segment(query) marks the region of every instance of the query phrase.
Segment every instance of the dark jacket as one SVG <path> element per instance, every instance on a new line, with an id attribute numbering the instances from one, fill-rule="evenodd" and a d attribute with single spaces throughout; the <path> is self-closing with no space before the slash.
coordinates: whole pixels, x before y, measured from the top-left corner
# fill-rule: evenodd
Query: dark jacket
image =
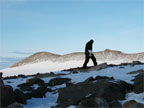
<path id="1" fill-rule="evenodd" d="M 85 53 L 88 53 L 88 50 L 92 50 L 92 46 L 93 42 L 90 41 L 86 43 L 85 49 Z"/>

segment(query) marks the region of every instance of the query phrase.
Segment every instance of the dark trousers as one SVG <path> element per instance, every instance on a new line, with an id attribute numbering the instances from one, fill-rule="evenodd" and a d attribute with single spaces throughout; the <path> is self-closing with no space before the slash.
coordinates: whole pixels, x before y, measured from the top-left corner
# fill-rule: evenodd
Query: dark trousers
<path id="1" fill-rule="evenodd" d="M 91 58 L 89 55 L 90 54 L 85 53 L 85 61 L 83 65 L 83 68 L 86 68 L 87 66 L 87 62 L 88 64 L 90 57 L 92 60 L 95 67 L 97 64 L 95 56 L 92 54 Z"/>

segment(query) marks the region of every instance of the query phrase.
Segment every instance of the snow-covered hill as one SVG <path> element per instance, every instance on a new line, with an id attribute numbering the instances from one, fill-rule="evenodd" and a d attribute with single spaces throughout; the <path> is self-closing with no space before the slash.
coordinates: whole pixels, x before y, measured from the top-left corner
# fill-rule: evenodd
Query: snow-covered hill
<path id="1" fill-rule="evenodd" d="M 72 53 L 68 54 L 62 55 L 53 54 L 48 52 L 40 52 L 33 54 L 34 55 L 28 57 L 17 63 L 11 66 L 12 67 L 16 67 L 25 65 L 30 64 L 42 62 L 47 61 L 55 63 L 60 63 L 72 61 L 84 61 L 85 56 L 83 52 Z M 96 57 L 97 61 L 102 62 L 110 62 L 116 64 L 118 64 L 124 62 L 141 61 L 141 62 L 144 61 L 144 52 L 140 53 L 132 54 L 127 54 L 120 51 L 118 51 L 106 49 L 106 50 L 98 52 L 94 52 L 94 54 Z"/>
<path id="2" fill-rule="evenodd" d="M 84 53 L 80 52 L 78 53 L 74 53 L 63 55 L 58 55 L 46 52 L 40 52 L 38 53 L 31 55 L 33 56 L 28 57 L 17 63 L 8 68 L 1 70 L 0 71 L 3 72 L 4 76 L 11 76 L 21 74 L 29 75 L 39 73 L 53 72 L 62 70 L 76 67 L 80 67 L 83 65 L 85 57 Z M 96 57 L 98 64 L 105 62 L 107 62 L 107 64 L 118 64 L 126 62 L 139 61 L 144 62 L 144 51 L 143 53 L 131 54 L 126 54 L 119 51 L 116 51 L 107 49 L 107 50 L 99 52 L 94 52 L 94 54 Z M 93 65 L 92 61 L 90 61 L 88 65 L 90 66 Z"/>

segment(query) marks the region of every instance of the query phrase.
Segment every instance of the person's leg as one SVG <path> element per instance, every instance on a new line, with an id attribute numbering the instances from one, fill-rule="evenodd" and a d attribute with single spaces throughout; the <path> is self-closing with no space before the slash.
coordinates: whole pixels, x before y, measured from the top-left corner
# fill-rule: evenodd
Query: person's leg
<path id="1" fill-rule="evenodd" d="M 91 58 L 93 62 L 94 66 L 97 66 L 97 64 L 95 56 L 92 54 Z"/>
<path id="2" fill-rule="evenodd" d="M 83 68 L 87 68 L 87 64 L 89 61 L 89 55 L 87 54 L 85 54 L 85 61 L 83 65 Z"/>

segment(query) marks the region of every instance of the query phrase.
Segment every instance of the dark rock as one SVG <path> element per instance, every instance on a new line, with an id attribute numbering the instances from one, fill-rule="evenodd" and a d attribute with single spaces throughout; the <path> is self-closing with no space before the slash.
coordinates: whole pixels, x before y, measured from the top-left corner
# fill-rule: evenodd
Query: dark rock
<path id="1" fill-rule="evenodd" d="M 54 74 L 54 72 L 50 72 L 50 74 Z"/>
<path id="2" fill-rule="evenodd" d="M 143 64 L 144 63 L 142 63 L 139 61 L 133 61 L 131 64 L 131 66 Z"/>
<path id="3" fill-rule="evenodd" d="M 114 101 L 110 103 L 109 106 L 111 108 L 122 108 L 122 104 L 121 106 L 120 102 L 116 101 Z"/>
<path id="4" fill-rule="evenodd" d="M 7 81 L 7 83 L 13 83 L 11 81 Z"/>
<path id="5" fill-rule="evenodd" d="M 31 91 L 35 88 L 31 87 L 33 85 L 30 83 L 22 83 L 24 84 L 19 84 L 18 86 L 21 90 L 26 91 Z"/>
<path id="6" fill-rule="evenodd" d="M 131 85 L 123 81 L 112 82 L 112 80 L 108 81 L 109 80 L 99 80 L 95 82 L 85 81 L 80 83 L 74 84 L 70 86 L 63 88 L 61 88 L 58 90 L 59 96 L 57 100 L 58 104 L 62 106 L 67 104 L 68 105 L 74 105 L 78 103 L 84 98 L 88 96 L 90 94 L 91 94 L 96 98 L 103 98 L 109 103 L 116 100 L 120 100 L 125 99 L 125 94 L 130 90 L 131 86 Z"/>
<path id="7" fill-rule="evenodd" d="M 44 81 L 37 77 L 34 77 L 34 78 L 26 80 L 26 83 L 33 84 L 43 85 L 44 83 Z"/>
<path id="8" fill-rule="evenodd" d="M 11 104 L 6 108 L 22 108 L 24 107 L 20 105 L 20 103 L 15 102 Z"/>
<path id="9" fill-rule="evenodd" d="M 6 107 L 11 104 L 15 101 L 15 96 L 13 90 L 14 89 L 10 86 L 6 85 L 2 85 L 1 87 L 0 85 L 0 94 L 1 92 L 0 96 L 1 94 L 0 99 L 1 102 L 0 107 Z"/>
<path id="10" fill-rule="evenodd" d="M 106 66 L 113 67 L 118 66 L 114 64 L 110 64 Z"/>
<path id="11" fill-rule="evenodd" d="M 92 81 L 96 80 L 92 77 L 90 77 L 84 81 L 89 81 L 87 82 Z"/>
<path id="12" fill-rule="evenodd" d="M 101 92 L 99 92 L 102 96 L 102 97 L 108 101 L 109 102 L 111 102 L 115 100 L 121 100 L 125 99 L 125 93 L 122 93 L 127 91 L 121 89 L 121 85 L 119 85 L 115 83 L 111 83 L 110 85 L 103 89 L 105 90 Z"/>
<path id="13" fill-rule="evenodd" d="M 67 82 L 65 83 L 67 87 L 73 85 L 73 83 L 69 82 Z"/>
<path id="14" fill-rule="evenodd" d="M 78 108 L 82 108 L 81 107 L 83 108 L 90 107 L 97 107 L 97 104 L 94 99 L 90 98 L 92 99 L 85 99 L 80 102 L 78 106 Z"/>
<path id="15" fill-rule="evenodd" d="M 127 73 L 130 74 L 135 74 L 140 73 L 144 73 L 144 70 L 142 69 L 141 69 Z"/>
<path id="16" fill-rule="evenodd" d="M 51 92 L 53 91 L 49 88 L 47 88 L 48 93 L 49 92 Z"/>
<path id="17" fill-rule="evenodd" d="M 51 79 L 49 82 L 49 85 L 52 86 L 60 85 L 70 81 L 72 79 L 68 78 L 53 78 L 55 79 Z"/>
<path id="18" fill-rule="evenodd" d="M 121 66 L 121 67 L 118 68 L 125 68 Z"/>
<path id="19" fill-rule="evenodd" d="M 22 104 L 26 104 L 27 95 L 25 94 L 21 91 L 17 89 L 14 91 L 15 96 L 15 100 L 20 103 Z"/>
<path id="20" fill-rule="evenodd" d="M 88 98 L 84 100 L 83 100 L 79 103 L 78 108 L 90 108 L 88 107 L 97 108 L 109 108 L 108 104 L 105 99 L 101 98 Z"/>
<path id="21" fill-rule="evenodd" d="M 75 74 L 79 72 L 75 70 L 73 70 L 69 72 L 71 73 L 69 74 Z"/>
<path id="22" fill-rule="evenodd" d="M 134 100 L 130 100 L 130 101 L 125 102 L 123 106 L 123 108 L 144 108 L 144 104 L 138 103 Z"/>
<path id="23" fill-rule="evenodd" d="M 25 78 L 27 78 L 27 76 L 22 74 L 19 74 L 18 77 Z"/>
<path id="24" fill-rule="evenodd" d="M 9 79 L 15 79 L 19 78 L 15 75 L 13 76 L 5 77 L 3 78 L 4 80 Z"/>
<path id="25" fill-rule="evenodd" d="M 124 66 L 131 65 L 131 63 L 122 63 L 118 66 Z"/>
<path id="26" fill-rule="evenodd" d="M 43 87 L 38 87 L 37 89 L 32 91 L 31 93 L 27 93 L 27 95 L 29 95 L 31 97 L 40 98 L 45 97 L 45 95 L 49 90 L 51 93 L 52 89 L 51 91 L 50 88 L 45 87 L 47 86 L 41 86 Z"/>
<path id="27" fill-rule="evenodd" d="M 137 93 L 143 93 L 144 91 L 144 73 L 137 75 L 135 79 L 134 80 L 134 92 Z"/>
<path id="28" fill-rule="evenodd" d="M 2 78 L 3 73 L 1 71 L 0 73 L 0 86 L 4 85 L 3 80 L 3 76 Z"/>
<path id="29" fill-rule="evenodd" d="M 102 80 L 103 79 L 114 80 L 114 78 L 113 77 L 101 76 L 96 76 L 95 80 Z"/>
<path id="30" fill-rule="evenodd" d="M 51 106 L 50 108 L 57 108 L 55 106 Z"/>

